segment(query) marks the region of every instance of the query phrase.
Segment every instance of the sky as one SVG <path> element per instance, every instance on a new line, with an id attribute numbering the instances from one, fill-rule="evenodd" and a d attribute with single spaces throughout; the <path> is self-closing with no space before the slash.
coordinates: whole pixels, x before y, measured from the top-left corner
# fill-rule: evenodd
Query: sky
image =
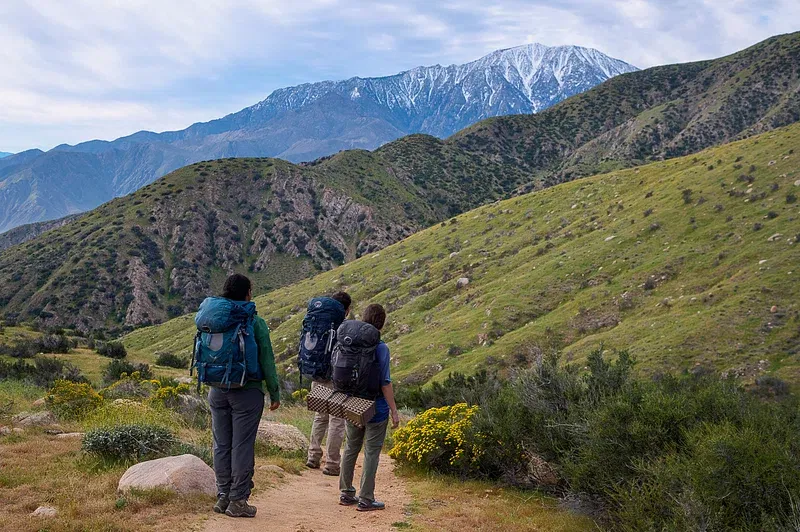
<path id="1" fill-rule="evenodd" d="M 328 79 L 389 75 L 420 65 L 465 63 L 494 50 L 534 42 L 550 45 L 575 44 L 594 48 L 642 68 L 656 65 L 712 58 L 732 53 L 773 35 L 800 30 L 800 0 L 446 0 L 4 0 L 0 5 L 0 151 L 16 152 L 32 148 L 49 149 L 61 143 L 73 144 L 97 138 L 108 140 L 144 129 L 155 131 L 173 130 L 229 114 L 262 100 L 275 88 Z"/>

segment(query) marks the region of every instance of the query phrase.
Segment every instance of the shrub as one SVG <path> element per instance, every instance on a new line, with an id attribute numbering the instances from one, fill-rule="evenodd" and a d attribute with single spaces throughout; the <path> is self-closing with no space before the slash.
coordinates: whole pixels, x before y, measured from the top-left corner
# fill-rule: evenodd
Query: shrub
<path id="1" fill-rule="evenodd" d="M 22 360 L 11 362 L 0 360 L 0 380 L 12 379 L 21 381 L 45 388 L 50 388 L 58 380 L 66 380 L 74 382 L 89 382 L 76 367 L 70 364 L 54 358 L 36 357 L 32 364 Z"/>
<path id="2" fill-rule="evenodd" d="M 394 444 L 389 454 L 392 458 L 414 464 L 423 465 L 441 471 L 459 472 L 466 473 L 478 462 L 483 451 L 483 447 L 480 437 L 473 429 L 473 419 L 479 407 L 469 406 L 464 402 L 455 405 L 429 409 L 415 417 L 405 426 L 394 432 Z"/>
<path id="3" fill-rule="evenodd" d="M 189 362 L 188 358 L 184 357 L 181 357 L 170 352 L 160 352 L 156 354 L 156 364 L 162 366 L 181 369 L 188 368 Z"/>
<path id="4" fill-rule="evenodd" d="M 83 421 L 83 426 L 88 429 L 103 428 L 110 428 L 125 425 L 153 425 L 175 430 L 183 426 L 179 417 L 173 412 L 157 405 L 152 405 L 126 399 L 118 399 L 111 402 L 107 402 L 90 413 Z"/>
<path id="5" fill-rule="evenodd" d="M 46 397 L 46 403 L 49 409 L 55 413 L 59 418 L 69 420 L 82 419 L 90 412 L 100 406 L 103 400 L 92 388 L 88 383 L 76 383 L 64 380 L 57 380 Z"/>
<path id="6" fill-rule="evenodd" d="M 97 348 L 96 346 L 97 353 L 103 356 L 115 359 L 121 359 L 127 357 L 127 352 L 124 346 L 121 342 L 96 342 Z"/>
<path id="7" fill-rule="evenodd" d="M 33 358 L 38 352 L 37 346 L 33 342 L 23 341 L 18 341 L 8 344 L 0 344 L 0 354 L 14 358 Z"/>
<path id="8" fill-rule="evenodd" d="M 149 365 L 144 363 L 135 364 L 122 359 L 114 359 L 105 367 L 103 374 L 103 379 L 105 383 L 110 384 L 120 379 L 123 375 L 132 375 L 135 371 L 139 373 L 140 378 L 149 380 L 153 378 L 153 374 Z"/>
<path id="9" fill-rule="evenodd" d="M 150 398 L 159 387 L 159 382 L 154 380 L 142 379 L 140 372 L 135 371 L 128 375 L 122 372 L 120 379 L 103 389 L 99 392 L 102 397 L 107 400 L 124 399 L 130 399 L 141 400 Z"/>
<path id="10" fill-rule="evenodd" d="M 58 333 L 54 334 L 46 334 L 36 339 L 34 342 L 37 352 L 48 353 L 69 353 L 73 346 L 71 341 L 62 333 Z"/>
<path id="11" fill-rule="evenodd" d="M 156 425 L 135 424 L 131 425 L 123 425 L 107 428 L 100 428 L 91 430 L 84 435 L 82 445 L 83 451 L 106 459 L 117 460 L 135 459 L 140 460 L 144 458 L 166 454 L 175 444 L 176 440 L 170 430 Z"/>
<path id="12" fill-rule="evenodd" d="M 419 386 L 406 386 L 398 387 L 396 398 L 397 404 L 413 409 L 420 410 L 464 403 L 471 405 L 479 404 L 489 397 L 496 394 L 502 388 L 502 383 L 495 373 L 490 373 L 485 370 L 482 370 L 473 376 L 467 376 L 458 372 L 449 374 L 442 382 L 436 381 L 425 387 Z"/>
<path id="13" fill-rule="evenodd" d="M 305 402 L 307 396 L 310 391 L 306 388 L 301 388 L 291 393 L 291 397 L 293 401 L 300 402 Z"/>

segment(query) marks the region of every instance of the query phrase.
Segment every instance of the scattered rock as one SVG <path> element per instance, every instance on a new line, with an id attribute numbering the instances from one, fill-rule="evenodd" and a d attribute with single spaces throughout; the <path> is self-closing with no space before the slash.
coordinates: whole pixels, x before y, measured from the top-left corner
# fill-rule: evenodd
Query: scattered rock
<path id="1" fill-rule="evenodd" d="M 456 286 L 457 290 L 465 287 L 470 283 L 470 279 L 466 277 L 462 277 L 457 280 Z"/>
<path id="2" fill-rule="evenodd" d="M 46 403 L 46 399 L 45 398 L 42 398 L 35 400 L 32 404 L 33 407 L 37 408 L 44 407 Z"/>
<path id="3" fill-rule="evenodd" d="M 770 242 L 772 242 L 778 239 L 778 238 L 782 236 L 780 233 L 775 233 L 767 239 Z"/>
<path id="4" fill-rule="evenodd" d="M 767 262 L 767 260 L 765 259 L 763 260 L 759 260 L 759 263 L 757 264 L 761 265 Z"/>
<path id="5" fill-rule="evenodd" d="M 267 465 L 258 466 L 258 470 L 271 473 L 276 475 L 280 477 L 283 477 L 285 473 L 285 470 L 279 466 L 272 464 Z"/>
<path id="6" fill-rule="evenodd" d="M 214 471 L 204 462 L 199 458 L 190 454 L 168 457 L 142 462 L 131 466 L 122 476 L 118 485 L 118 491 L 124 492 L 134 488 L 140 489 L 165 488 L 173 490 L 180 494 L 189 494 L 200 493 L 215 497 L 217 492 Z"/>
<path id="7" fill-rule="evenodd" d="M 83 438 L 84 432 L 70 432 L 68 433 L 63 433 L 57 434 L 54 436 L 58 439 L 67 440 L 79 440 Z"/>
<path id="8" fill-rule="evenodd" d="M 778 307 L 777 306 L 773 306 L 770 308 L 770 312 L 772 313 L 776 313 L 778 311 Z"/>
<path id="9" fill-rule="evenodd" d="M 276 447 L 284 451 L 305 451 L 308 446 L 308 441 L 301 431 L 294 426 L 275 422 L 264 421 L 262 420 L 259 425 L 257 435 L 257 439 L 265 443 Z"/>
<path id="10" fill-rule="evenodd" d="M 776 164 L 776 161 L 774 160 L 772 160 L 768 162 L 768 166 L 772 166 Z"/>
<path id="11" fill-rule="evenodd" d="M 0 436 L 6 436 L 11 434 L 12 432 L 12 428 L 7 426 L 0 426 Z"/>
<path id="12" fill-rule="evenodd" d="M 52 518 L 56 517 L 58 513 L 56 508 L 49 506 L 39 506 L 35 511 L 30 514 L 31 517 L 42 518 Z"/>
<path id="13" fill-rule="evenodd" d="M 57 420 L 51 412 L 44 410 L 46 411 L 34 412 L 24 412 L 17 415 L 13 418 L 14 423 L 22 427 L 44 426 L 57 425 Z"/>
<path id="14" fill-rule="evenodd" d="M 558 476 L 552 465 L 536 454 L 529 453 L 528 457 L 527 470 L 529 478 L 540 486 L 550 487 L 558 485 L 560 481 Z"/>
<path id="15" fill-rule="evenodd" d="M 794 182 L 794 186 L 796 186 L 800 187 L 800 179 Z"/>
<path id="16" fill-rule="evenodd" d="M 183 375 L 185 376 L 180 376 L 175 378 L 176 381 L 181 384 L 193 384 L 196 382 L 194 378 L 187 376 Z"/>
<path id="17" fill-rule="evenodd" d="M 455 251 L 450 253 L 449 258 L 451 258 L 451 259 L 459 255 L 459 252 Z"/>
<path id="18" fill-rule="evenodd" d="M 616 235 L 612 235 L 610 236 L 605 238 L 604 241 L 608 242 L 616 238 Z"/>

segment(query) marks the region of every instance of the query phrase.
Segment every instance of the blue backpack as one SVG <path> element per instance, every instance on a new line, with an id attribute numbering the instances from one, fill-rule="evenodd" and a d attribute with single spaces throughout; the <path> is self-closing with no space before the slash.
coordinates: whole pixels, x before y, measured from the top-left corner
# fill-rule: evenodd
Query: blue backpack
<path id="1" fill-rule="evenodd" d="M 319 297 L 311 300 L 308 305 L 307 313 L 303 321 L 298 354 L 298 363 L 301 377 L 305 375 L 315 379 L 329 380 L 331 372 L 331 355 L 336 337 L 336 330 L 345 318 L 345 308 L 340 302 L 328 297 Z"/>
<path id="2" fill-rule="evenodd" d="M 201 304 L 195 319 L 197 330 L 194 347 L 192 369 L 196 369 L 198 374 L 198 391 L 201 384 L 227 389 L 242 388 L 248 380 L 261 381 L 264 377 L 258 359 L 258 348 L 254 334 L 254 321 L 256 314 L 256 308 L 254 302 L 239 302 L 219 297 L 208 297 Z"/>

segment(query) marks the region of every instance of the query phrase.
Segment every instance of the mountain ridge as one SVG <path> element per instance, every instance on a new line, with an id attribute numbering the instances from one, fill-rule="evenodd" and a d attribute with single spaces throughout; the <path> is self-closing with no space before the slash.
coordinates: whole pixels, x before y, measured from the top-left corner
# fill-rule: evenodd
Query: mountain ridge
<path id="1" fill-rule="evenodd" d="M 0 232 L 25 223 L 57 218 L 94 207 L 114 197 L 125 195 L 182 166 L 213 158 L 274 156 L 296 162 L 311 160 L 347 149 L 372 149 L 405 135 L 420 132 L 444 138 L 479 119 L 500 114 L 536 112 L 605 80 L 608 76 L 635 70 L 631 65 L 586 48 L 528 45 L 493 53 L 463 65 L 420 67 L 389 76 L 320 82 L 278 89 L 257 104 L 215 120 L 194 124 L 182 130 L 157 133 L 142 131 L 111 141 L 92 140 L 74 145 L 60 145 L 31 161 L 12 156 L 6 172 L 0 174 Z M 87 183 L 95 183 L 92 193 L 77 197 L 75 191 L 87 187 Z M 69 195 L 62 201 L 64 191 Z"/>

